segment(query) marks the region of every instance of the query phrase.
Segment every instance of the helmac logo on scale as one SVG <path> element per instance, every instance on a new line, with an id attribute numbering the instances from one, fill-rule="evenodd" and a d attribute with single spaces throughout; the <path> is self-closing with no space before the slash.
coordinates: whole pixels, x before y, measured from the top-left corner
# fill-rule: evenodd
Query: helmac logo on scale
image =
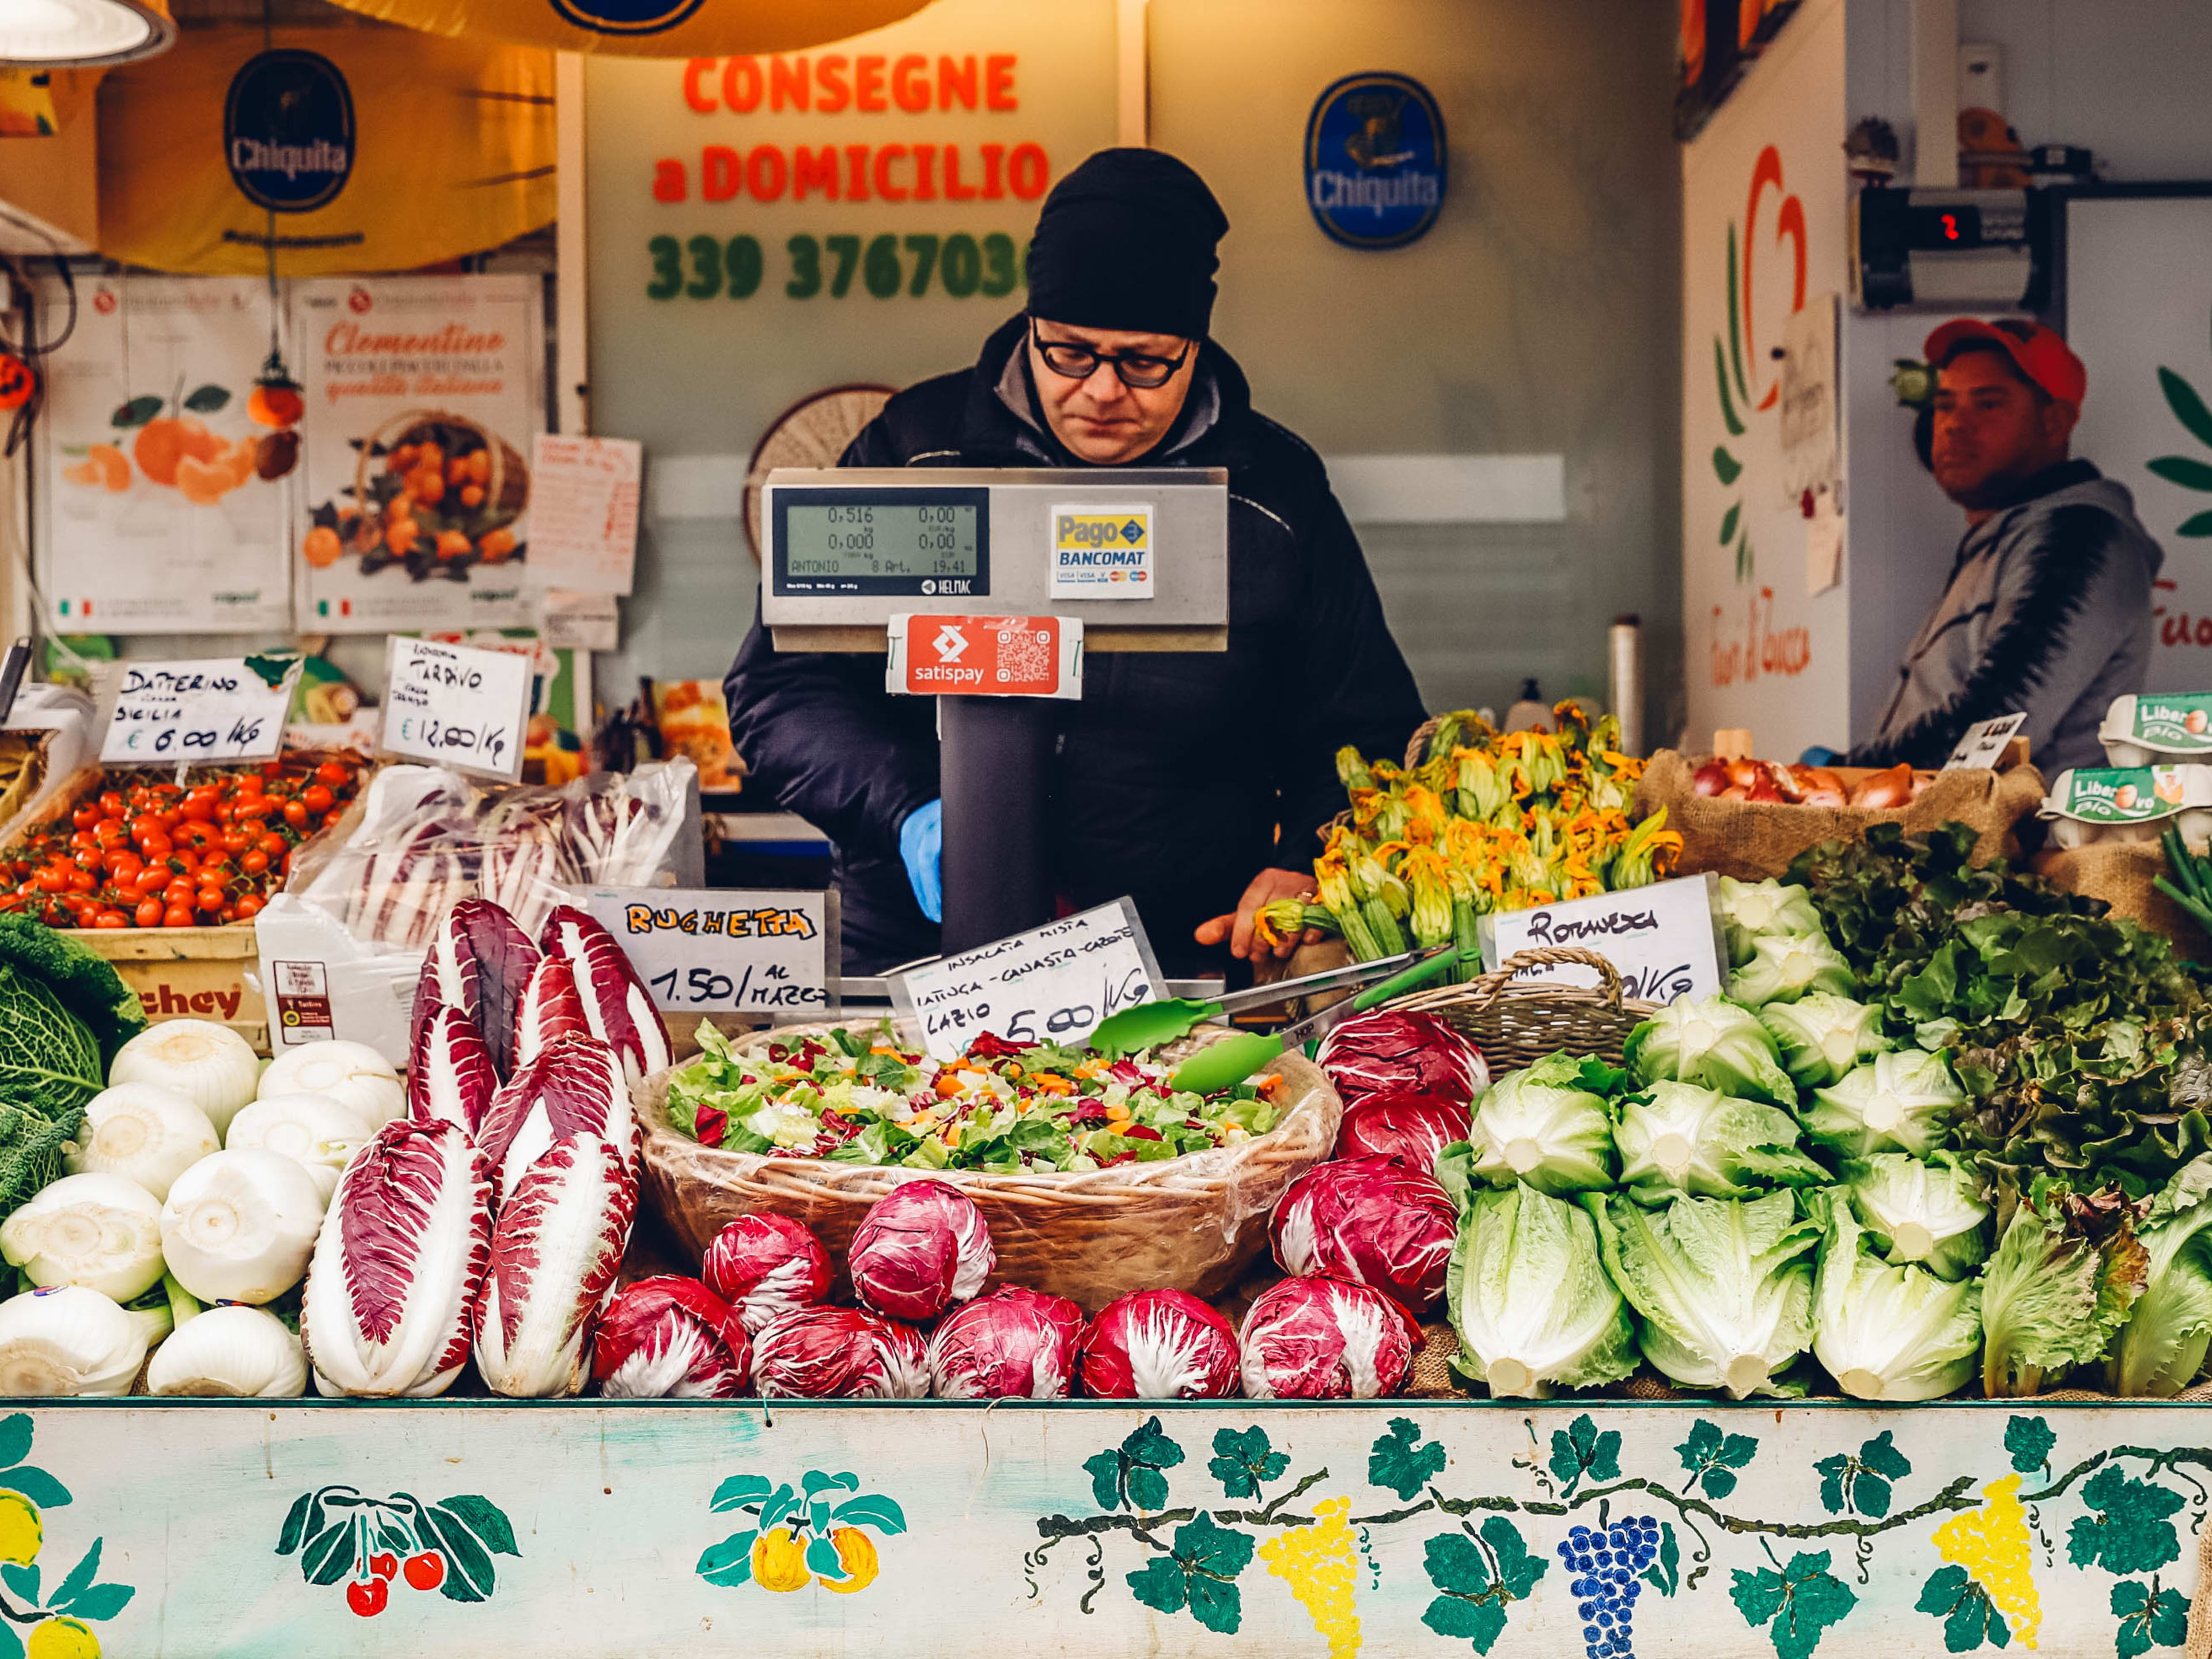
<path id="1" fill-rule="evenodd" d="M 1052 536 L 1049 597 L 1057 599 L 1139 600 L 1153 598 L 1156 586 L 1152 503 L 1132 506 L 1057 506 L 1051 509 Z"/>

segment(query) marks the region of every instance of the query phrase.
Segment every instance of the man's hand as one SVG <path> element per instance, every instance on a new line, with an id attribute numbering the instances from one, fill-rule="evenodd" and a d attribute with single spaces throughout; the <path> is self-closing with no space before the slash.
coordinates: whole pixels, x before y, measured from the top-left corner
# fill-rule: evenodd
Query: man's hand
<path id="1" fill-rule="evenodd" d="M 1259 912 L 1265 907 L 1285 900 L 1310 898 L 1317 890 L 1311 873 L 1270 867 L 1259 872 L 1247 887 L 1234 914 L 1219 915 L 1203 922 L 1194 933 L 1200 944 L 1216 946 L 1227 938 L 1232 956 L 1258 963 L 1269 956 L 1269 946 L 1256 934 L 1255 925 Z M 1274 959 L 1287 959 L 1300 944 L 1318 945 L 1325 936 L 1318 930 L 1309 928 L 1272 948 Z"/>

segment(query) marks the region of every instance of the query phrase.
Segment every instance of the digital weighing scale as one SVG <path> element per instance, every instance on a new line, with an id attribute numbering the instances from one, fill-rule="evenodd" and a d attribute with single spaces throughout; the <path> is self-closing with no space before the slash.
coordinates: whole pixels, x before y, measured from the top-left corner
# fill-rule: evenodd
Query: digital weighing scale
<path id="1" fill-rule="evenodd" d="M 1218 469 L 906 469 L 775 470 L 763 488 L 763 617 L 780 652 L 883 653 L 893 616 L 1054 617 L 1082 622 L 1085 652 L 1224 651 L 1228 604 L 1227 472 Z M 1053 897 L 1042 830 L 1044 801 L 1034 781 L 1046 774 L 1054 722 L 1050 702 L 1034 697 L 962 695 L 938 698 L 943 826 L 944 950 L 949 954 L 1022 932 L 1051 919 Z M 1139 599 L 1053 597 L 1055 527 L 1073 514 L 1098 524 L 1140 526 L 1150 555 Z"/>

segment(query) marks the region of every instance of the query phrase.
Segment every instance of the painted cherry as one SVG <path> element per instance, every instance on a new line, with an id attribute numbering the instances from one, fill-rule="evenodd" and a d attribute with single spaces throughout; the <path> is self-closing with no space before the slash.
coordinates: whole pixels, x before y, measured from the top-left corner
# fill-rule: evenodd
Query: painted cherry
<path id="1" fill-rule="evenodd" d="M 373 1617 L 383 1611 L 388 1601 L 388 1585 L 382 1578 L 373 1577 L 367 1580 L 357 1580 L 348 1584 L 347 1599 L 353 1611 L 362 1617 Z"/>
<path id="2" fill-rule="evenodd" d="M 404 1575 L 409 1584 L 417 1589 L 425 1591 L 438 1589 L 446 1577 L 446 1565 L 442 1555 L 434 1551 L 427 1551 L 409 1558 L 404 1564 Z"/>
<path id="3" fill-rule="evenodd" d="M 386 1552 L 372 1555 L 369 1560 L 369 1571 L 375 1578 L 384 1581 L 389 1581 L 395 1577 L 400 1568 L 399 1559 L 395 1553 Z"/>

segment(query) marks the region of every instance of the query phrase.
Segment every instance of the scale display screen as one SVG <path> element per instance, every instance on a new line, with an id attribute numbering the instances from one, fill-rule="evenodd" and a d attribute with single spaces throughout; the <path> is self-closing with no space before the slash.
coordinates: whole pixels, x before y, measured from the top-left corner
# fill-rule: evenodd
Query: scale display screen
<path id="1" fill-rule="evenodd" d="M 771 540 L 773 592 L 781 596 L 987 596 L 989 592 L 989 501 L 988 489 L 964 488 L 778 489 L 775 493 Z"/>

